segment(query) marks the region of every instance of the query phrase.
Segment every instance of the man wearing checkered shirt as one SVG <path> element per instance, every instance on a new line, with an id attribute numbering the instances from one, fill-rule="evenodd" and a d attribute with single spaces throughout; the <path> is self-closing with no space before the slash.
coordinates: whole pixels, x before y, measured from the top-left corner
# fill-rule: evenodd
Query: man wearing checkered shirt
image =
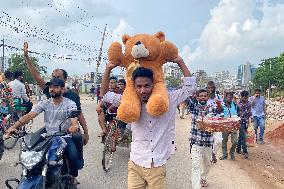
<path id="1" fill-rule="evenodd" d="M 207 103 L 208 97 L 208 93 L 206 89 L 202 89 L 197 92 L 197 98 L 198 102 L 191 108 L 192 116 L 192 126 L 189 139 L 190 141 L 191 154 L 192 164 L 192 189 L 199 189 L 202 187 L 208 187 L 207 181 L 207 177 L 211 164 L 210 160 L 211 160 L 212 151 L 213 143 L 214 143 L 213 138 L 213 133 L 204 131 L 197 128 L 197 119 L 201 116 L 205 116 L 210 113 L 217 113 L 218 111 L 208 107 Z"/>

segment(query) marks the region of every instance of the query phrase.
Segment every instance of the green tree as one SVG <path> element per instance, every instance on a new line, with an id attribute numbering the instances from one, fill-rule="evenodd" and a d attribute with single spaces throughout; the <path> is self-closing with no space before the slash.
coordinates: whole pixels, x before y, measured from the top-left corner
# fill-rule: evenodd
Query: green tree
<path id="1" fill-rule="evenodd" d="M 255 75 L 253 79 L 253 88 L 260 88 L 260 87 L 264 90 L 265 90 L 269 89 L 272 85 L 277 87 L 277 90 L 284 90 L 284 53 L 282 53 L 279 57 L 271 58 L 262 60 L 260 66 L 256 71 Z"/>
<path id="2" fill-rule="evenodd" d="M 177 78 L 178 77 L 169 76 L 165 78 L 167 87 L 172 88 L 176 88 L 180 86 L 181 84 L 181 79 Z"/>
<path id="3" fill-rule="evenodd" d="M 20 55 L 15 53 L 14 55 L 13 53 L 9 59 L 9 66 L 8 70 L 12 72 L 14 72 L 18 70 L 21 70 L 23 73 L 24 77 L 24 81 L 35 84 L 36 82 L 33 77 L 30 73 L 26 64 L 24 61 L 24 59 L 23 55 Z M 47 74 L 47 67 L 43 66 L 40 66 L 38 63 L 38 59 L 34 57 L 30 57 L 32 62 L 39 71 L 40 72 L 42 76 L 46 76 L 44 75 Z"/>
<path id="4" fill-rule="evenodd" d="M 276 85 L 279 89 L 284 90 L 284 53 L 282 53 L 277 59 L 277 64 L 278 66 L 276 70 L 275 68 L 275 81 Z"/>

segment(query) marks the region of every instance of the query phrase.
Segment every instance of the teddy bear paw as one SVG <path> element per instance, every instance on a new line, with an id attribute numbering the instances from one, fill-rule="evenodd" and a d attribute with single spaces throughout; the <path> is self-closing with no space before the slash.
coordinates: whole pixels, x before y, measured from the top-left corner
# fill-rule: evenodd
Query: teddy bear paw
<path id="1" fill-rule="evenodd" d="M 129 123 L 137 121 L 140 117 L 140 107 L 136 108 L 137 109 L 138 110 L 134 111 L 132 110 L 135 109 L 135 108 L 129 108 L 132 106 L 126 106 L 128 105 L 122 106 L 124 105 L 120 105 L 117 111 L 117 115 L 118 119 L 126 123 Z"/>
<path id="2" fill-rule="evenodd" d="M 169 103 L 165 97 L 161 95 L 154 95 L 156 96 L 152 96 L 149 100 L 146 107 L 149 114 L 153 116 L 159 116 L 167 112 L 168 111 Z"/>

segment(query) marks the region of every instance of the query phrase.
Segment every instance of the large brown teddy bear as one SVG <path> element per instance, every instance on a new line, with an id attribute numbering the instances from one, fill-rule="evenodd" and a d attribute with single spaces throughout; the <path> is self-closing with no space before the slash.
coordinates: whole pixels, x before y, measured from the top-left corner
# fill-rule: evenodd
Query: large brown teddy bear
<path id="1" fill-rule="evenodd" d="M 123 55 L 121 43 L 116 42 L 112 43 L 108 51 L 108 55 L 109 61 L 127 69 L 126 78 L 126 88 L 122 97 L 121 103 L 118 109 L 117 115 L 119 119 L 127 123 L 135 122 L 140 119 L 141 106 L 141 102 L 135 90 L 133 81 L 132 80 L 132 71 L 139 66 L 151 69 L 154 74 L 154 85 L 152 93 L 147 103 L 146 108 L 148 113 L 153 116 L 158 116 L 163 114 L 168 111 L 169 103 L 168 95 L 166 87 L 164 83 L 164 75 L 162 65 L 167 62 L 171 62 L 178 57 L 178 50 L 175 45 L 165 40 L 165 36 L 163 32 L 159 32 L 154 35 L 144 34 L 136 35 L 132 37 L 128 35 L 123 35 L 122 40 L 125 45 L 125 52 Z"/>

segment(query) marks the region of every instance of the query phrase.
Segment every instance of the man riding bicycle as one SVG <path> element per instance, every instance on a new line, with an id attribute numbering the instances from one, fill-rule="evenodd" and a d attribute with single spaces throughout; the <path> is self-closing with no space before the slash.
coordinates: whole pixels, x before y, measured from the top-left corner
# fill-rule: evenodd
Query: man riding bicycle
<path id="1" fill-rule="evenodd" d="M 65 84 L 63 80 L 56 78 L 50 80 L 47 84 L 49 87 L 49 92 L 52 97 L 46 100 L 41 101 L 35 106 L 33 108 L 29 113 L 22 117 L 11 127 L 6 131 L 6 138 L 10 137 L 12 133 L 16 133 L 17 129 L 26 124 L 31 120 L 38 116 L 40 113 L 44 112 L 44 126 L 47 132 L 51 134 L 59 131 L 59 126 L 67 117 L 69 113 L 77 109 L 75 102 L 72 101 L 66 98 L 62 95 L 65 89 Z M 83 163 L 79 158 L 76 146 L 72 138 L 72 134 L 78 132 L 78 117 L 74 118 L 71 118 L 62 124 L 62 129 L 70 133 L 64 136 L 64 138 L 67 144 L 66 149 L 66 156 L 69 162 L 70 169 L 70 173 L 74 178 L 74 182 L 76 185 L 76 179 L 75 179 L 78 175 L 78 170 L 83 167 Z"/>
<path id="2" fill-rule="evenodd" d="M 109 82 L 109 90 L 102 98 L 97 107 L 97 111 L 99 116 L 99 122 L 101 126 L 103 132 L 103 136 L 107 135 L 107 131 L 105 123 L 110 121 L 114 119 L 116 116 L 117 108 L 118 107 L 113 104 L 115 103 L 114 101 L 113 94 L 122 94 L 124 91 L 126 86 L 126 82 L 124 79 L 120 79 L 117 83 L 117 86 L 119 87 L 114 88 L 114 86 L 112 83 L 113 77 L 110 77 Z M 117 125 L 121 132 L 121 136 L 123 136 L 127 124 L 119 120 L 118 119 Z"/>
<path id="3" fill-rule="evenodd" d="M 100 97 L 101 99 L 99 102 L 97 107 L 98 119 L 99 124 L 102 130 L 102 134 L 101 135 L 102 137 L 106 135 L 107 133 L 107 131 L 105 123 L 110 121 L 117 116 L 116 115 L 117 107 L 111 107 L 112 102 L 107 102 L 102 98 L 104 97 Z M 117 78 L 115 77 L 110 77 L 109 80 L 109 91 L 116 93 L 120 93 L 117 86 Z"/>

